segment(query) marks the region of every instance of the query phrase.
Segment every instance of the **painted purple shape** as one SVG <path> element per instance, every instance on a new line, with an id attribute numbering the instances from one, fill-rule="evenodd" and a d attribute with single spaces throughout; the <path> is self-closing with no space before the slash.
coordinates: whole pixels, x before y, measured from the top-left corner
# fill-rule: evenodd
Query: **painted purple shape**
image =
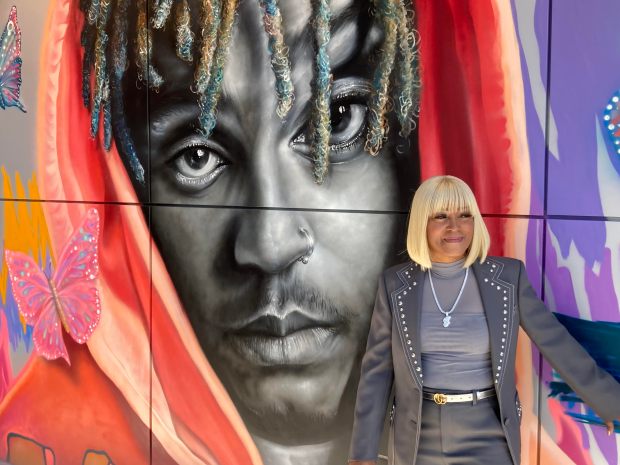
<path id="1" fill-rule="evenodd" d="M 570 270 L 567 268 L 559 265 L 557 253 L 555 249 L 551 246 L 549 238 L 547 238 L 546 251 L 546 255 L 545 274 L 548 285 L 553 295 L 555 305 L 551 310 L 577 318 L 580 317 L 573 287 Z"/>
<path id="2" fill-rule="evenodd" d="M 534 96 L 523 43 L 527 40 L 538 44 L 537 51 L 527 50 L 530 55 L 536 52 L 540 75 L 532 78 L 540 79 L 543 83 L 547 83 L 547 63 L 548 29 L 547 13 L 549 5 L 547 1 L 536 1 L 534 16 L 534 26 L 535 40 L 531 40 L 520 35 L 527 33 L 517 29 L 518 35 L 524 96 L 526 123 L 526 129 L 529 149 L 531 177 L 531 200 L 529 208 L 529 214 L 540 215 L 544 213 L 544 184 L 545 148 L 544 115 L 537 115 L 535 101 L 536 97 Z M 513 17 L 517 19 L 516 0 L 511 1 Z M 540 102 L 541 107 L 546 107 L 546 95 L 544 95 L 545 102 Z"/>
<path id="3" fill-rule="evenodd" d="M 620 320 L 620 311 L 618 299 L 612 278 L 611 259 L 611 253 L 609 249 L 605 249 L 603 260 L 601 264 L 598 276 L 588 267 L 585 271 L 585 284 L 591 311 L 592 319 L 596 321 L 612 321 L 616 322 Z"/>
<path id="4" fill-rule="evenodd" d="M 597 151 L 596 130 L 596 118 L 600 119 L 601 112 L 611 95 L 620 85 L 620 35 L 618 31 L 618 19 L 620 15 L 620 3 L 616 0 L 599 0 L 595 2 L 584 2 L 580 0 L 567 0 L 554 3 L 552 22 L 551 75 L 550 103 L 558 129 L 559 160 L 550 157 L 549 174 L 549 213 L 575 215 L 620 215 L 620 210 L 613 212 L 603 212 L 599 197 L 596 158 Z M 577 237 L 578 247 L 593 237 Z"/>

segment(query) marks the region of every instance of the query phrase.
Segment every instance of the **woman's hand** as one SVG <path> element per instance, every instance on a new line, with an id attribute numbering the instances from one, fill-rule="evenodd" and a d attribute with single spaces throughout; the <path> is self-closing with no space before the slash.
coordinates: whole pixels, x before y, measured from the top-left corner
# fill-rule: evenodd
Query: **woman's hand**
<path id="1" fill-rule="evenodd" d="M 609 422 L 605 422 L 606 428 L 607 426 L 607 431 L 608 435 L 611 435 L 615 430 L 615 426 L 613 421 L 607 421 Z"/>

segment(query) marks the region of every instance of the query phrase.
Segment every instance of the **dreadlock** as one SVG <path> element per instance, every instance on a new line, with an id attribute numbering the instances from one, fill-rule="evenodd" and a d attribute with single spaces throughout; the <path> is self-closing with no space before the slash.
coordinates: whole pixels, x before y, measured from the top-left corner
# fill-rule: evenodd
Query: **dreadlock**
<path id="1" fill-rule="evenodd" d="M 316 76 L 313 90 L 314 104 L 310 128 L 314 159 L 314 167 L 313 172 L 316 183 L 322 183 L 327 172 L 329 159 L 329 141 L 331 130 L 330 120 L 331 116 L 330 107 L 332 80 L 329 57 L 327 51 L 330 38 L 330 30 L 329 25 L 331 14 L 329 7 L 329 0 L 313 0 L 313 26 L 317 50 L 315 72 Z"/>
<path id="2" fill-rule="evenodd" d="M 398 33 L 399 55 L 396 61 L 396 79 L 398 103 L 396 109 L 396 114 L 401 127 L 400 135 L 405 138 L 412 130 L 415 126 L 415 119 L 419 114 L 419 102 L 418 100 L 420 79 L 418 74 L 419 68 L 416 64 L 417 60 L 417 46 L 419 42 L 419 37 L 416 31 L 412 28 L 413 22 L 413 11 L 405 5 L 405 0 L 400 0 L 399 4 L 398 25 Z"/>
<path id="3" fill-rule="evenodd" d="M 116 141 L 127 158 L 132 172 L 138 182 L 144 183 L 144 168 L 140 162 L 127 126 L 125 119 L 124 103 L 122 95 L 122 80 L 125 72 L 128 66 L 127 51 L 128 40 L 127 31 L 129 26 L 128 17 L 128 11 L 130 0 L 118 0 L 116 7 L 116 14 L 114 18 L 114 24 L 112 36 L 111 53 L 113 60 L 113 66 L 111 77 L 112 122 L 116 136 Z"/>
<path id="4" fill-rule="evenodd" d="M 194 34 L 191 29 L 191 17 L 189 7 L 187 0 L 183 0 L 178 3 L 176 9 L 176 31 L 177 53 L 178 56 L 185 61 L 189 62 L 193 61 L 193 52 Z"/>
<path id="5" fill-rule="evenodd" d="M 265 30 L 268 35 L 269 39 L 268 47 L 271 54 L 271 64 L 276 80 L 276 90 L 278 101 L 276 112 L 281 117 L 286 116 L 293 104 L 293 86 L 291 78 L 291 71 L 288 56 L 288 49 L 284 42 L 284 37 L 282 29 L 282 19 L 278 5 L 276 0 L 258 0 L 263 10 L 263 21 Z"/>
<path id="6" fill-rule="evenodd" d="M 223 0 L 221 15 L 220 26 L 218 30 L 218 42 L 211 65 L 211 71 L 207 86 L 204 92 L 200 93 L 199 100 L 200 115 L 199 119 L 201 131 L 205 137 L 210 137 L 216 124 L 216 108 L 219 100 L 223 76 L 223 71 L 231 38 L 237 2 L 237 0 Z"/>
<path id="7" fill-rule="evenodd" d="M 123 78 L 129 66 L 128 54 L 131 46 L 139 80 L 146 83 L 149 89 L 156 91 L 164 84 L 164 79 L 152 63 L 152 30 L 164 29 L 170 24 L 174 28 L 176 56 L 187 62 L 196 61 L 192 91 L 196 93 L 200 111 L 198 128 L 204 136 L 210 137 L 216 125 L 216 115 L 226 61 L 233 32 L 238 0 L 196 0 L 201 24 L 192 28 L 192 16 L 188 0 L 80 0 L 80 8 L 85 18 L 81 35 L 81 44 L 84 50 L 82 68 L 82 98 L 91 115 L 90 136 L 95 137 L 103 125 L 103 141 L 106 151 L 111 147 L 113 129 L 116 142 L 127 159 L 134 178 L 144 184 L 144 169 L 140 162 L 125 119 L 122 92 Z M 388 129 L 388 114 L 393 108 L 400 126 L 400 135 L 406 137 L 415 126 L 415 119 L 419 112 L 418 37 L 413 27 L 415 17 L 409 0 L 372 0 L 372 14 L 383 29 L 383 38 L 372 84 L 373 90 L 369 103 L 365 149 L 372 155 L 378 154 L 386 141 Z M 315 49 L 315 74 L 312 86 L 314 102 L 310 122 L 310 136 L 313 152 L 313 175 L 317 183 L 323 183 L 328 170 L 331 131 L 330 110 L 332 75 L 328 51 L 331 17 L 330 0 L 312 0 L 312 26 Z M 285 117 L 292 106 L 294 98 L 289 52 L 284 39 L 282 17 L 277 0 L 256 0 L 262 12 L 263 24 L 267 36 L 272 70 L 274 74 L 278 116 Z M 129 42 L 130 17 L 135 17 L 136 40 Z M 135 5 L 135 16 L 130 15 L 130 5 Z"/>

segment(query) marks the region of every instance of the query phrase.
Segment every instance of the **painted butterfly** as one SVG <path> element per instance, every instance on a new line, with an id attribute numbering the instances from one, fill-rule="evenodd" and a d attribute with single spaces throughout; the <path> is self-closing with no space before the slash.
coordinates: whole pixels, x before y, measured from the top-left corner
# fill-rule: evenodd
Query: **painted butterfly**
<path id="1" fill-rule="evenodd" d="M 25 113 L 26 111 L 23 105 L 19 100 L 20 88 L 22 82 L 21 73 L 22 60 L 20 56 L 21 52 L 21 32 L 17 22 L 17 10 L 15 6 L 12 6 L 7 23 L 0 39 L 0 108 L 5 109 L 8 107 L 15 106 Z"/>
<path id="2" fill-rule="evenodd" d="M 20 313 L 28 324 L 33 326 L 33 340 L 35 353 L 49 360 L 54 360 L 62 356 L 70 366 L 69 356 L 63 338 L 62 331 L 63 327 L 77 343 L 83 344 L 88 340 L 99 323 L 101 311 L 99 294 L 96 283 L 99 271 L 98 258 L 99 216 L 96 209 L 89 209 L 79 225 L 67 242 L 61 254 L 56 268 L 49 278 L 31 257 L 20 252 L 5 250 L 5 257 L 13 293 Z"/>
<path id="3" fill-rule="evenodd" d="M 605 108 L 603 115 L 604 123 L 611 140 L 615 152 L 620 156 L 620 90 L 613 94 Z"/>

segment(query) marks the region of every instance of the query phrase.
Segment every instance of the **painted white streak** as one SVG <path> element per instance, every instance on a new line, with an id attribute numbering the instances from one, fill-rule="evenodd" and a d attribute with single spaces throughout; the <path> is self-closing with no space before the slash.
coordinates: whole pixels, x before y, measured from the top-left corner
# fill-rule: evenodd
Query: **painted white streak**
<path id="1" fill-rule="evenodd" d="M 542 133 L 545 134 L 546 102 L 547 97 L 545 88 L 548 69 L 544 73 L 541 65 L 546 67 L 546 62 L 541 64 L 543 53 L 540 48 L 536 35 L 535 26 L 535 14 L 536 0 L 519 0 L 514 2 L 517 19 L 517 28 L 524 55 L 532 93 L 535 110 L 538 117 L 538 122 Z M 550 110 L 549 133 L 547 136 L 549 151 L 555 158 L 559 160 L 558 138 L 558 133 L 552 109 Z M 543 44 L 546 48 L 547 44 Z"/>
<path id="2" fill-rule="evenodd" d="M 612 164 L 610 160 L 610 156 L 601 127 L 601 122 L 596 115 L 594 120 L 597 144 L 597 173 L 599 193 L 604 214 L 611 216 L 617 216 L 618 201 L 620 198 L 620 177 Z M 614 222 L 605 222 L 606 239 L 605 246 L 611 252 L 610 256 L 612 280 L 617 298 L 620 291 L 620 223 Z"/>
<path id="3" fill-rule="evenodd" d="M 558 268 L 565 268 L 569 271 L 574 293 L 574 295 L 580 318 L 592 321 L 590 306 L 586 290 L 585 281 L 585 260 L 578 251 L 574 241 L 570 241 L 569 252 L 566 258 L 562 257 L 561 249 L 557 238 L 550 229 L 548 236 L 552 246 L 556 253 L 558 264 Z M 556 308 L 555 310 L 563 313 L 564 309 Z"/>

